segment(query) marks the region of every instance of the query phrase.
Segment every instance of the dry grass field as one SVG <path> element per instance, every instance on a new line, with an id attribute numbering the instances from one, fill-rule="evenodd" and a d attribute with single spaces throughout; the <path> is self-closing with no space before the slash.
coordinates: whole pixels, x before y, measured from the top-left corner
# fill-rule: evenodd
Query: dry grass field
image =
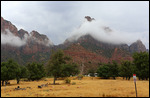
<path id="1" fill-rule="evenodd" d="M 37 81 L 26 82 L 24 81 L 20 81 L 20 84 L 16 84 L 16 80 L 11 80 L 10 82 L 11 84 L 5 87 L 6 86 L 1 86 L 1 97 L 136 97 L 135 90 L 135 86 L 132 78 L 130 81 L 126 80 L 122 80 L 122 78 L 117 78 L 116 80 L 110 79 L 107 80 L 103 79 L 99 79 L 98 77 L 94 77 L 93 79 L 90 77 L 85 77 L 81 80 L 78 80 L 73 77 L 71 77 L 71 84 L 66 84 L 65 85 L 64 80 L 58 80 L 55 82 L 60 84 L 58 85 L 51 85 L 52 82 L 53 84 L 53 78 L 47 78 L 43 80 Z M 141 81 L 137 80 L 137 87 L 138 97 L 149 97 L 149 81 Z M 38 88 L 38 85 L 46 84 L 47 83 L 49 84 L 48 87 Z M 15 90 L 13 89 L 20 85 L 20 88 L 26 88 L 26 90 Z M 74 82 L 77 84 L 73 85 L 72 86 L 72 82 Z"/>

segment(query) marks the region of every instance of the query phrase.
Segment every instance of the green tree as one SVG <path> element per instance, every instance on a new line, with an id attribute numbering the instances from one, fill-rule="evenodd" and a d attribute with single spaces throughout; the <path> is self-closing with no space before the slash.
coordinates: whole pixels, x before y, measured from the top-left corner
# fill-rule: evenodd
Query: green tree
<path id="1" fill-rule="evenodd" d="M 62 64 L 62 72 L 60 73 L 63 73 L 59 76 L 62 77 L 69 77 L 71 74 L 73 76 L 79 73 L 79 71 L 78 67 L 76 63 L 71 63 L 67 64 Z"/>
<path id="2" fill-rule="evenodd" d="M 8 69 L 5 65 L 3 61 L 1 64 L 1 76 L 2 86 L 4 86 L 4 81 L 9 80 L 7 77 L 8 73 L 7 75 Z"/>
<path id="3" fill-rule="evenodd" d="M 1 64 L 1 78 L 2 84 L 3 86 L 5 81 L 5 85 L 9 80 L 11 80 L 16 78 L 16 76 L 18 69 L 18 64 L 14 61 L 11 59 L 7 60 L 9 61 L 3 62 Z"/>
<path id="4" fill-rule="evenodd" d="M 42 78 L 46 75 L 45 72 L 44 65 L 39 63 L 34 62 L 32 63 L 27 64 L 27 66 L 26 66 L 29 73 L 28 78 L 28 80 L 32 80 L 32 81 L 36 80 L 40 80 Z"/>
<path id="5" fill-rule="evenodd" d="M 133 54 L 133 60 L 134 58 L 133 62 L 137 69 L 137 72 L 136 73 L 139 78 L 140 79 L 144 80 L 144 79 L 148 80 L 149 76 L 149 54 L 146 52 L 141 52 L 139 53 L 137 52 Z"/>
<path id="6" fill-rule="evenodd" d="M 16 77 L 17 83 L 18 85 L 21 77 L 21 68 L 18 64 L 17 66 L 18 68 L 16 70 Z"/>
<path id="7" fill-rule="evenodd" d="M 56 82 L 57 78 L 62 77 L 66 77 L 68 76 L 77 74 L 79 72 L 77 68 L 77 65 L 74 63 L 69 63 L 69 64 L 66 62 L 71 60 L 71 57 L 66 56 L 65 57 L 63 52 L 62 50 L 58 50 L 58 51 L 52 54 L 49 61 L 47 65 L 47 70 L 48 74 L 54 76 L 54 80 L 53 84 L 55 85 L 55 80 Z"/>
<path id="8" fill-rule="evenodd" d="M 105 79 L 108 79 L 110 76 L 109 72 L 110 68 L 109 64 L 105 64 L 103 65 L 102 65 L 98 68 L 97 73 L 98 73 L 98 77 L 101 77 Z"/>
<path id="9" fill-rule="evenodd" d="M 112 61 L 112 64 L 110 64 L 109 69 L 110 67 L 109 71 L 110 77 L 113 77 L 113 79 L 117 79 L 115 78 L 117 77 L 119 72 L 118 65 L 116 61 Z"/>
<path id="10" fill-rule="evenodd" d="M 126 61 L 128 60 L 124 61 L 121 61 L 121 65 L 119 71 L 120 76 L 122 76 L 124 80 L 124 77 L 126 77 L 126 81 L 127 79 L 130 80 L 130 78 L 133 74 L 133 71 L 134 67 L 132 63 L 130 62 L 132 61 Z"/>
<path id="11" fill-rule="evenodd" d="M 28 71 L 26 67 L 24 66 L 18 66 L 18 68 L 16 72 L 16 76 L 17 84 L 19 84 L 20 79 L 23 78 L 27 78 L 28 76 Z"/>
<path id="12" fill-rule="evenodd" d="M 116 61 L 112 61 L 112 65 L 109 61 L 107 64 L 104 64 L 99 67 L 97 71 L 99 77 L 104 77 L 102 78 L 108 79 L 109 77 L 113 77 L 113 79 L 117 79 L 116 78 L 119 74 L 119 70 L 118 65 Z"/>

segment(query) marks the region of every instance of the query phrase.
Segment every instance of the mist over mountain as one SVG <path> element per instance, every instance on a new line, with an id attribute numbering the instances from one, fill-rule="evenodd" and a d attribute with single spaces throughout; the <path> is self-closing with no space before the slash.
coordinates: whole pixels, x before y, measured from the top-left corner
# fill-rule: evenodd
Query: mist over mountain
<path id="1" fill-rule="evenodd" d="M 2 31 L 1 34 L 1 44 L 8 44 L 12 46 L 16 46 L 19 47 L 25 45 L 27 41 L 27 37 L 25 34 L 23 39 L 22 39 L 18 36 L 16 36 L 12 33 L 11 33 L 9 29 L 5 29 L 5 31 Z"/>
<path id="2" fill-rule="evenodd" d="M 72 36 L 67 39 L 67 40 L 71 42 L 77 40 L 82 36 L 89 34 L 90 35 L 97 40 L 103 42 L 114 44 L 131 44 L 139 39 L 140 37 L 139 35 L 135 36 L 134 34 L 125 32 L 121 32 L 113 29 L 105 25 L 102 21 L 98 20 L 95 19 L 90 17 L 91 16 L 85 16 L 84 22 L 78 27 L 80 28 L 77 28 L 73 31 Z"/>
<path id="3" fill-rule="evenodd" d="M 28 62 L 32 62 L 34 61 L 47 63 L 50 57 L 52 51 L 51 50 L 55 51 L 59 49 L 63 49 L 65 54 L 71 56 L 75 62 L 76 62 L 80 65 L 84 64 L 86 68 L 85 72 L 92 67 L 97 68 L 98 67 L 100 63 L 105 63 L 112 62 L 112 60 L 116 60 L 119 64 L 121 60 L 128 60 L 132 61 L 132 53 L 137 52 L 143 51 L 147 51 L 144 45 L 140 39 L 139 41 L 137 37 L 132 38 L 132 34 L 126 33 L 125 34 L 121 32 L 115 30 L 110 27 L 103 25 L 103 23 L 89 16 L 85 16 L 85 20 L 77 29 L 73 31 L 73 35 L 65 40 L 66 41 L 61 44 L 57 45 L 54 45 L 52 41 L 45 35 L 44 34 L 40 34 L 38 31 L 34 30 L 29 33 L 27 31 L 22 29 L 18 30 L 16 26 L 11 23 L 11 22 L 6 20 L 1 17 L 1 62 L 5 61 L 10 58 L 17 60 L 18 64 L 24 65 Z M 92 62 L 92 66 L 88 63 L 88 62 Z"/>
<path id="4" fill-rule="evenodd" d="M 4 20 L 1 16 L 1 62 L 11 58 L 15 60 L 17 60 L 18 63 L 22 65 L 26 64 L 27 62 L 38 61 L 43 61 L 47 60 L 50 56 L 50 51 L 53 44 L 46 35 L 41 34 L 34 30 L 30 33 L 22 29 L 18 30 L 10 21 Z"/>
<path id="5" fill-rule="evenodd" d="M 22 29 L 21 28 L 18 32 L 18 29 L 10 22 L 6 20 L 4 20 L 1 16 L 1 44 L 8 44 L 12 46 L 15 46 L 20 47 L 25 45 L 29 43 L 30 40 L 32 40 L 32 42 L 37 42 L 35 43 L 42 44 L 48 46 L 52 46 L 53 44 L 48 38 L 46 35 L 40 34 L 36 31 L 33 30 L 31 33 L 29 33 L 26 31 Z"/>

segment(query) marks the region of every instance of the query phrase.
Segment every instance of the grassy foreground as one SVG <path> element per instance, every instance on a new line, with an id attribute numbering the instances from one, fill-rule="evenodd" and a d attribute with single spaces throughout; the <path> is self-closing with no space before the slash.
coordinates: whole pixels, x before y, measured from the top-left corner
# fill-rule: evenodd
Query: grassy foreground
<path id="1" fill-rule="evenodd" d="M 11 84 L 5 87 L 6 86 L 1 86 L 1 97 L 136 97 L 135 91 L 135 87 L 132 77 L 130 81 L 126 80 L 122 80 L 122 78 L 117 78 L 116 80 L 108 79 L 109 80 L 101 79 L 97 78 L 99 77 L 94 77 L 93 79 L 90 77 L 85 77 L 81 80 L 78 80 L 73 77 L 71 77 L 71 84 L 66 84 L 65 85 L 64 80 L 58 80 L 55 82 L 60 84 L 58 85 L 51 85 L 52 82 L 53 84 L 53 78 L 46 78 L 45 80 L 35 81 L 26 82 L 24 81 L 20 81 L 20 84 L 16 84 L 16 80 L 11 80 L 10 82 Z M 137 87 L 138 97 L 149 97 L 149 81 L 141 81 L 137 80 L 136 85 L 137 83 Z M 46 84 L 47 83 L 49 84 L 48 87 L 38 88 L 38 85 Z M 13 90 L 18 87 L 16 86 L 20 86 L 20 88 L 26 88 L 26 90 Z M 77 84 L 73 85 L 72 86 L 72 82 L 74 82 Z"/>

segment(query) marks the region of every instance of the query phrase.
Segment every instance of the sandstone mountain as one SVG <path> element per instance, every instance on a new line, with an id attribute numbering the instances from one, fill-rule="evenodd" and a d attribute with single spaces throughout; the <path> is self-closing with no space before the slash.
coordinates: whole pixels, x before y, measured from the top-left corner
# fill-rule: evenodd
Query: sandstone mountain
<path id="1" fill-rule="evenodd" d="M 6 60 L 10 58 L 12 58 L 16 60 L 21 64 L 23 65 L 30 61 L 43 61 L 47 60 L 50 56 L 50 50 L 53 45 L 53 43 L 49 40 L 47 36 L 39 33 L 38 32 L 33 30 L 31 33 L 29 33 L 26 31 L 22 29 L 18 30 L 12 23 L 6 20 L 4 20 L 1 16 L 1 37 L 3 33 L 3 35 L 7 35 L 5 37 L 9 36 L 9 37 L 7 38 L 14 37 L 10 40 L 13 40 L 13 38 L 19 39 L 18 41 L 24 42 L 24 44 L 16 47 L 16 46 L 10 44 L 14 44 L 16 43 L 12 41 L 12 43 L 6 39 L 6 42 L 4 43 L 2 43 L 1 41 L 1 62 Z M 10 36 L 9 35 L 10 34 L 11 34 Z M 4 42 L 5 40 L 3 41 Z"/>
<path id="2" fill-rule="evenodd" d="M 120 63 L 121 60 L 128 60 L 132 61 L 132 53 L 137 52 L 143 51 L 147 51 L 143 43 L 139 40 L 135 42 L 129 46 L 126 44 L 112 44 L 104 42 L 99 41 L 94 38 L 89 34 L 84 35 L 80 36 L 77 40 L 71 41 L 70 42 L 67 38 L 66 40 L 63 44 L 55 45 L 50 41 L 46 35 L 41 34 L 34 30 L 33 31 L 29 33 L 26 31 L 22 29 L 18 30 L 12 23 L 6 20 L 4 20 L 1 16 L 1 35 L 8 35 L 9 33 L 13 34 L 10 36 L 13 36 L 18 39 L 24 43 L 19 46 L 12 46 L 10 42 L 8 43 L 1 42 L 1 62 L 2 62 L 10 58 L 16 60 L 19 64 L 24 65 L 28 62 L 30 62 L 34 61 L 48 63 L 46 62 L 50 59 L 51 51 L 52 50 L 56 51 L 58 49 L 63 49 L 66 56 L 67 55 L 68 55 L 72 57 L 74 62 L 77 62 L 80 67 L 80 70 L 84 71 L 83 72 L 83 73 L 87 73 L 89 69 L 93 68 L 94 69 L 95 69 L 103 63 L 113 62 L 111 61 L 114 60 Z M 112 31 L 109 27 L 105 27 L 103 28 L 106 32 L 107 33 L 112 32 Z M 84 17 L 90 22 L 94 21 L 95 19 L 88 16 Z"/>
<path id="3" fill-rule="evenodd" d="M 142 51 L 142 52 L 146 51 L 146 47 L 145 46 L 142 42 L 141 40 L 137 40 L 137 41 L 132 44 L 131 44 L 129 48 L 131 53 L 136 52 L 134 51 L 138 52 Z"/>

